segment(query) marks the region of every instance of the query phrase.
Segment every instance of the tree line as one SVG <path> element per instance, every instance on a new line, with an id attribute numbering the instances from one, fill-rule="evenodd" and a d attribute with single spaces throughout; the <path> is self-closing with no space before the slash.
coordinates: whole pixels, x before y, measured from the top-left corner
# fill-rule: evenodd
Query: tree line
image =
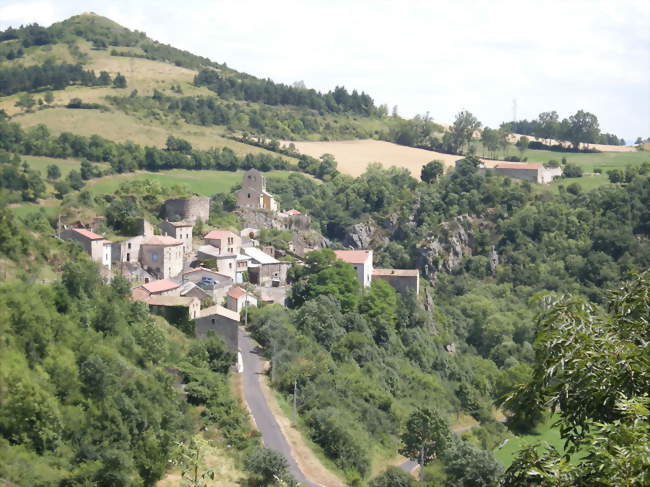
<path id="1" fill-rule="evenodd" d="M 47 60 L 44 64 L 31 66 L 17 66 L 0 69 L 0 94 L 4 96 L 23 91 L 28 92 L 46 89 L 60 90 L 72 84 L 79 84 L 85 86 L 110 86 L 114 81 L 108 72 L 102 70 L 98 77 L 93 70 L 84 70 L 81 64 L 57 64 Z M 123 75 L 119 74 L 115 76 L 115 87 L 126 87 L 126 81 Z"/>
<path id="2" fill-rule="evenodd" d="M 235 77 L 210 69 L 203 69 L 194 77 L 194 85 L 199 86 L 206 86 L 221 97 L 262 103 L 268 105 L 290 105 L 310 108 L 322 113 L 341 113 L 350 112 L 365 116 L 374 116 L 378 114 L 378 110 L 370 96 L 363 92 L 359 93 L 354 89 L 351 94 L 343 87 L 336 87 L 333 91 L 323 94 L 315 90 L 301 87 L 290 86 L 280 83 L 276 83 L 269 79 L 263 80 L 248 76 Z"/>
<path id="3" fill-rule="evenodd" d="M 579 109 L 575 114 L 561 120 L 556 111 L 542 112 L 536 119 L 512 121 L 501 125 L 511 132 L 526 135 L 531 135 L 546 141 L 555 140 L 570 142 L 575 150 L 579 149 L 580 143 L 614 145 L 625 145 L 625 140 L 609 133 L 601 133 L 598 118 L 594 114 Z M 548 141 L 546 145 L 553 145 Z"/>

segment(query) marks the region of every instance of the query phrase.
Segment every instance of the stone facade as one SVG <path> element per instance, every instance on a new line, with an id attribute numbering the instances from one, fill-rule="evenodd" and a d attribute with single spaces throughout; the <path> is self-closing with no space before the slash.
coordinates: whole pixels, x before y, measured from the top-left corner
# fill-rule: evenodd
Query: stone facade
<path id="1" fill-rule="evenodd" d="M 206 244 L 211 245 L 219 250 L 220 255 L 236 255 L 240 253 L 241 245 L 242 240 L 240 236 L 229 230 L 214 230 L 206 234 L 204 238 Z"/>
<path id="2" fill-rule="evenodd" d="M 193 223 L 183 221 L 175 222 L 163 221 L 160 225 L 161 234 L 165 236 L 170 236 L 182 242 L 185 254 L 191 253 L 193 248 L 192 243 Z"/>
<path id="3" fill-rule="evenodd" d="M 259 171 L 255 169 L 251 169 L 244 174 L 242 182 L 242 188 L 239 192 L 237 198 L 237 206 L 244 208 L 263 209 L 275 212 L 278 210 L 278 206 L 273 196 L 266 191 L 266 180 L 264 175 Z"/>
<path id="4" fill-rule="evenodd" d="M 61 232 L 60 237 L 64 240 L 74 241 L 80 244 L 86 253 L 90 256 L 92 260 L 101 264 L 110 269 L 112 260 L 112 243 L 104 239 L 104 237 L 88 230 L 83 228 L 71 228 Z"/>
<path id="5" fill-rule="evenodd" d="M 184 255 L 182 242 L 171 237 L 161 236 L 156 236 L 145 239 L 141 244 L 140 261 L 144 269 L 162 279 L 166 279 L 174 277 L 181 273 L 183 268 L 183 259 Z"/>
<path id="6" fill-rule="evenodd" d="M 235 312 L 218 305 L 201 310 L 199 316 L 195 321 L 196 327 L 196 337 L 205 338 L 211 330 L 222 338 L 232 351 L 238 351 L 238 342 L 239 314 Z"/>
<path id="7" fill-rule="evenodd" d="M 112 258 L 113 262 L 126 262 L 124 263 L 139 262 L 140 248 L 142 241 L 146 238 L 143 236 L 137 236 L 121 241 L 112 243 Z"/>
<path id="8" fill-rule="evenodd" d="M 413 294 L 417 295 L 419 292 L 419 271 L 416 269 L 373 269 L 372 280 L 379 279 L 384 280 L 394 288 L 398 292 L 404 295 Z"/>
<path id="9" fill-rule="evenodd" d="M 487 171 L 498 175 L 510 177 L 516 179 L 525 180 L 542 184 L 547 184 L 551 182 L 557 177 L 562 177 L 562 167 L 546 167 L 542 164 L 536 163 L 522 163 L 500 162 L 491 162 L 486 162 L 479 168 L 479 172 L 484 174 Z"/>
<path id="10" fill-rule="evenodd" d="M 182 220 L 194 223 L 199 219 L 206 223 L 209 219 L 210 203 L 210 197 L 193 196 L 189 198 L 168 199 L 164 205 L 165 216 L 168 220 L 177 221 Z"/>

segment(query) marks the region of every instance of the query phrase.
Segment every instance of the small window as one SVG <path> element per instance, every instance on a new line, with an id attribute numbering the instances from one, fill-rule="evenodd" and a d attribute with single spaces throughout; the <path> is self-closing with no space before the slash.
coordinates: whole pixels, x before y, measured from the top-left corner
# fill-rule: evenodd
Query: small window
<path id="1" fill-rule="evenodd" d="M 156 253 L 152 253 L 151 256 L 151 260 L 155 262 L 158 260 L 158 254 Z"/>
<path id="2" fill-rule="evenodd" d="M 251 198 L 251 194 L 249 192 L 248 194 L 248 198 L 250 199 Z"/>
<path id="3" fill-rule="evenodd" d="M 131 245 L 133 244 L 129 243 L 128 244 L 128 249 L 130 250 L 131 249 Z"/>
<path id="4" fill-rule="evenodd" d="M 215 318 L 212 318 L 211 321 L 212 324 L 215 324 L 216 322 Z"/>
<path id="5" fill-rule="evenodd" d="M 232 269 L 232 263 L 229 263 L 229 269 Z"/>
<path id="6" fill-rule="evenodd" d="M 126 256 L 126 262 L 130 262 L 130 253 L 127 253 Z"/>

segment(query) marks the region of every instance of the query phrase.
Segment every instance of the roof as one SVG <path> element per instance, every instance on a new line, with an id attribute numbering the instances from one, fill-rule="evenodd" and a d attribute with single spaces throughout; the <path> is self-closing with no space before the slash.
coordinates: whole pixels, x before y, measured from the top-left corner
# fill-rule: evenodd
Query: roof
<path id="1" fill-rule="evenodd" d="M 221 259 L 229 259 L 227 258 L 233 259 L 237 256 L 233 253 L 221 253 L 220 250 L 212 245 L 206 244 L 208 245 L 203 245 L 198 247 L 197 252 L 208 255 L 212 258 Z"/>
<path id="2" fill-rule="evenodd" d="M 183 242 L 172 237 L 168 236 L 151 236 L 143 240 L 142 245 L 151 245 L 166 246 L 183 245 Z"/>
<path id="3" fill-rule="evenodd" d="M 416 269 L 374 269 L 372 275 L 375 276 L 386 276 L 407 277 L 405 276 L 411 277 L 415 277 L 419 276 L 419 271 Z"/>
<path id="4" fill-rule="evenodd" d="M 244 296 L 248 293 L 245 290 L 239 287 L 233 287 L 228 291 L 227 295 L 235 299 L 239 299 L 239 298 Z"/>
<path id="5" fill-rule="evenodd" d="M 542 165 L 535 163 L 498 163 L 493 167 L 499 169 L 507 169 L 530 170 L 535 170 L 535 171 L 539 170 Z"/>
<path id="6" fill-rule="evenodd" d="M 293 216 L 295 215 L 299 215 L 302 213 L 298 210 L 294 209 L 289 209 L 291 210 L 286 211 L 286 214 Z"/>
<path id="7" fill-rule="evenodd" d="M 233 232 L 229 230 L 225 230 L 221 229 L 219 230 L 213 230 L 204 236 L 204 239 L 221 239 L 234 236 L 237 237 L 237 235 Z"/>
<path id="8" fill-rule="evenodd" d="M 135 288 L 131 291 L 131 296 L 133 300 L 146 302 L 149 298 L 150 294 L 147 290 L 140 286 Z"/>
<path id="9" fill-rule="evenodd" d="M 155 296 L 150 296 L 147 302 L 149 305 L 168 306 L 185 306 L 190 307 L 195 301 L 199 302 L 198 298 L 194 297 L 182 296 L 161 296 L 153 295 Z"/>
<path id="10" fill-rule="evenodd" d="M 86 229 L 82 228 L 73 228 L 72 230 L 77 233 L 88 239 L 93 240 L 105 239 L 104 238 L 104 237 Z"/>
<path id="11" fill-rule="evenodd" d="M 371 255 L 372 251 L 366 250 L 336 250 L 335 253 L 338 259 L 351 264 L 364 264 Z"/>
<path id="12" fill-rule="evenodd" d="M 169 280 L 164 279 L 158 280 L 147 283 L 140 286 L 147 291 L 152 294 L 157 293 L 168 291 L 178 288 L 179 284 Z"/>
<path id="13" fill-rule="evenodd" d="M 261 264 L 276 264 L 280 262 L 275 258 L 265 253 L 259 249 L 253 247 L 243 248 L 242 250 L 245 254 L 249 256 L 254 260 Z"/>
<path id="14" fill-rule="evenodd" d="M 236 312 L 223 307 L 219 305 L 215 305 L 210 307 L 202 309 L 199 313 L 199 317 L 202 318 L 208 317 L 214 315 L 222 316 L 230 319 L 235 321 L 239 321 L 239 313 Z"/>
<path id="15" fill-rule="evenodd" d="M 230 279 L 232 279 L 231 277 L 225 274 L 220 273 L 211 269 L 203 267 L 202 268 L 201 266 L 194 269 L 183 272 L 183 275 L 186 275 L 191 274 L 197 272 L 207 272 L 218 276 L 223 277 Z"/>

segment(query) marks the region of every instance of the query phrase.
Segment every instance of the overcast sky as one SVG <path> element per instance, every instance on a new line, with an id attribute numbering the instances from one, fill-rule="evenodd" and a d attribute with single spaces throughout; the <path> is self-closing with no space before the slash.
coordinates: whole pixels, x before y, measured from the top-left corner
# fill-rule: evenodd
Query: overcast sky
<path id="1" fill-rule="evenodd" d="M 144 31 L 154 39 L 194 52 L 248 73 L 286 83 L 302 80 L 310 87 L 325 91 L 340 85 L 368 92 L 378 104 L 396 105 L 403 117 L 428 112 L 436 121 L 451 122 L 459 109 L 471 110 L 485 125 L 494 126 L 513 117 L 513 99 L 517 105 L 517 118 L 535 118 L 540 111 L 557 110 L 562 118 L 582 108 L 598 115 L 602 130 L 630 139 L 650 136 L 650 0 L 587 1 L 571 0 L 556 1 L 456 0 L 445 1 L 255 0 L 187 0 L 183 1 L 121 0 L 0 0 L 0 28 L 34 21 L 44 26 L 88 10 L 108 17 L 129 28 Z"/>

